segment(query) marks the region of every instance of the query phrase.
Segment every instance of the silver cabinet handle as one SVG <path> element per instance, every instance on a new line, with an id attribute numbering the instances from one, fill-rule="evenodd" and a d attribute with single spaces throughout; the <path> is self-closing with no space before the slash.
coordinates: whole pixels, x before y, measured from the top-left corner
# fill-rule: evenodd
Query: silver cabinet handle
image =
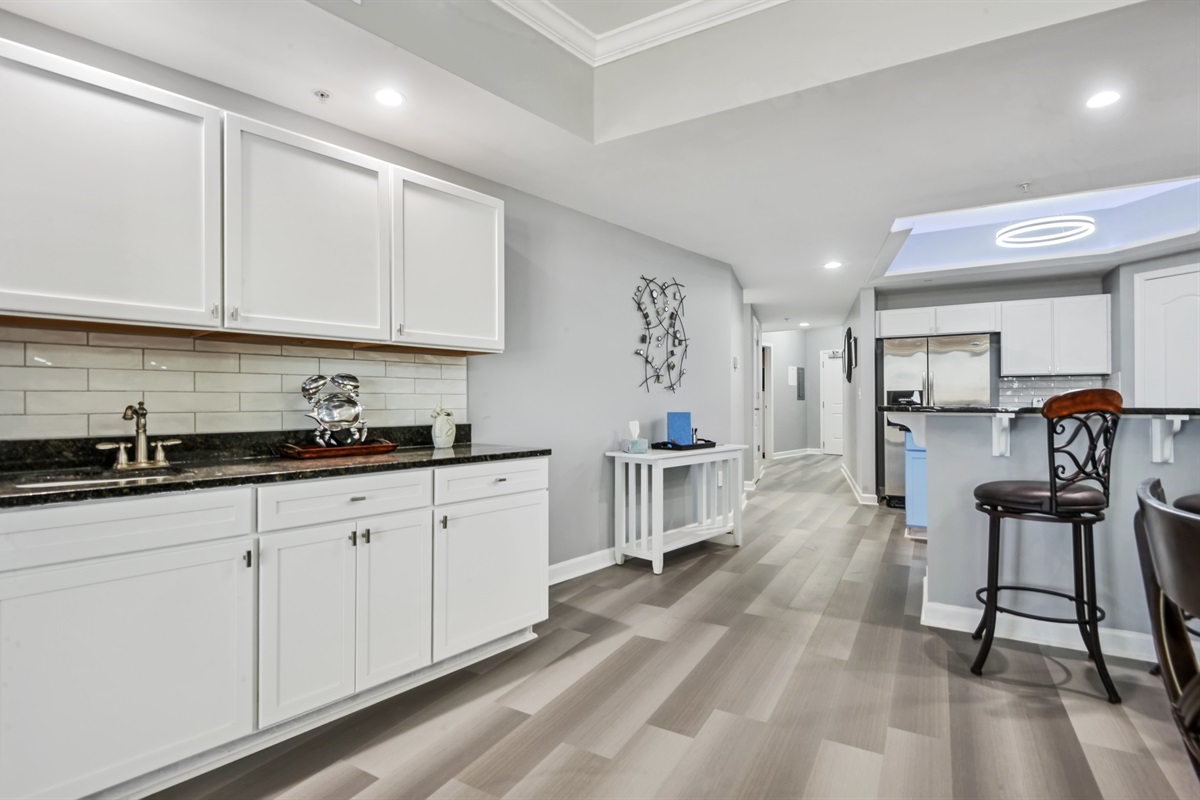
<path id="1" fill-rule="evenodd" d="M 503 483 L 507 481 L 507 477 L 496 477 L 495 482 L 499 483 Z"/>
<path id="2" fill-rule="evenodd" d="M 357 546 L 357 530 L 352 531 L 348 538 L 353 546 Z"/>
<path id="3" fill-rule="evenodd" d="M 403 323 L 399 323 L 396 330 L 398 334 L 403 334 L 404 325 Z"/>
<path id="4" fill-rule="evenodd" d="M 348 500 L 351 502 L 359 502 L 364 501 L 368 498 L 365 496 L 353 496 Z"/>
<path id="5" fill-rule="evenodd" d="M 235 306 L 231 309 L 230 313 L 230 317 L 233 321 L 237 321 L 239 318 L 239 308 Z"/>
<path id="6" fill-rule="evenodd" d="M 219 318 L 220 314 L 220 308 L 218 303 L 214 303 L 211 310 L 211 316 L 215 318 Z"/>
<path id="7" fill-rule="evenodd" d="M 363 531 L 362 535 L 362 539 L 365 544 L 369 544 L 371 539 L 371 530 L 368 528 Z"/>
<path id="8" fill-rule="evenodd" d="M 444 515 L 441 520 L 441 525 L 444 529 L 448 529 L 448 516 Z"/>

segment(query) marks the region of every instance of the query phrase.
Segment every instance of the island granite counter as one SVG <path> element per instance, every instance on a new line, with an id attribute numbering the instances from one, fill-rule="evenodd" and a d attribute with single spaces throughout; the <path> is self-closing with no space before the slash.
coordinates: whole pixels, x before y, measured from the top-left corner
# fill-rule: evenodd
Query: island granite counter
<path id="1" fill-rule="evenodd" d="M 991 480 L 1048 480 L 1046 424 L 1038 408 L 978 408 L 889 406 L 877 407 L 892 420 L 913 430 L 915 439 L 926 447 L 928 482 L 928 563 L 922 621 L 927 626 L 973 632 L 983 611 L 974 594 L 985 583 L 988 517 L 974 508 L 974 486 Z M 1125 408 L 1114 444 L 1110 505 L 1104 521 L 1095 525 L 1097 586 L 1101 606 L 1109 613 L 1101 630 L 1105 654 L 1155 660 L 1132 526 L 1138 485 L 1148 477 L 1160 478 L 1169 498 L 1200 491 L 1200 408 Z M 1068 591 L 1073 579 L 1069 526 L 1009 519 L 1004 522 L 1000 582 Z M 997 633 L 1001 638 L 1083 649 L 1076 628 L 1000 614 Z M 1021 593 L 1004 599 L 1019 610 L 1062 616 L 1061 602 L 1035 594 Z"/>

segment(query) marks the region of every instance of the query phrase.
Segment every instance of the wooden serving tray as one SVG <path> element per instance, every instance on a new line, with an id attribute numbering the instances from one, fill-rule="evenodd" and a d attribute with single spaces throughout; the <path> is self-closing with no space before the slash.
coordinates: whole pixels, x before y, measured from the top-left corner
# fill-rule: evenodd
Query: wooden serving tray
<path id="1" fill-rule="evenodd" d="M 382 439 L 375 439 L 361 444 L 343 446 L 327 447 L 316 444 L 283 444 L 276 447 L 277 454 L 285 458 L 303 459 L 326 458 L 382 454 L 389 453 L 397 449 L 398 445 Z"/>

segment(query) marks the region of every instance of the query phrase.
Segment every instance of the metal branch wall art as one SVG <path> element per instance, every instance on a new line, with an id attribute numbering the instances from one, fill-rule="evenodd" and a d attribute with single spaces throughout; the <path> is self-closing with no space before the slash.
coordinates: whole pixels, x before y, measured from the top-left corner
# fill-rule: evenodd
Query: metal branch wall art
<path id="1" fill-rule="evenodd" d="M 673 392 L 677 391 L 686 372 L 684 365 L 688 348 L 688 339 L 683 321 L 685 296 L 683 285 L 672 279 L 660 283 L 657 279 L 643 277 L 633 295 L 633 301 L 642 317 L 643 329 L 635 355 L 643 361 L 644 379 L 640 384 L 649 392 L 651 383 L 661 385 Z"/>

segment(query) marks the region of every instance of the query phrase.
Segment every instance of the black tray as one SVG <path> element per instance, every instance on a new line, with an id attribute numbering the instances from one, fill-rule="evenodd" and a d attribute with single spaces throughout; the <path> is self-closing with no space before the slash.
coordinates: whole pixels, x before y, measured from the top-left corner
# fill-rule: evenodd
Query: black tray
<path id="1" fill-rule="evenodd" d="M 686 451 L 712 448 L 716 446 L 716 442 L 711 440 L 697 439 L 696 443 L 692 444 L 681 444 L 671 441 L 657 442 L 650 444 L 650 448 L 654 449 L 674 451 Z"/>

